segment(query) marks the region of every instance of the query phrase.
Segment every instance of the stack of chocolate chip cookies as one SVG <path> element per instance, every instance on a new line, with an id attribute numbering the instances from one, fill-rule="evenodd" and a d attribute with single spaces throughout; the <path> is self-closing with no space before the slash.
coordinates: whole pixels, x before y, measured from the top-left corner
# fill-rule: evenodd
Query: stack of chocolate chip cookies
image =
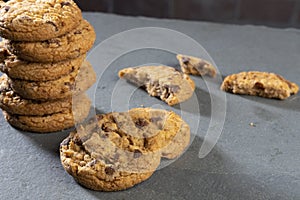
<path id="1" fill-rule="evenodd" d="M 0 1 L 0 35 L 3 39 L 0 44 L 0 70 L 5 74 L 0 77 L 0 106 L 7 121 L 13 126 L 26 131 L 35 132 L 52 132 L 62 130 L 74 126 L 77 121 L 81 121 L 88 115 L 90 108 L 90 101 L 84 92 L 96 81 L 96 76 L 90 63 L 85 60 L 87 51 L 91 49 L 94 43 L 96 35 L 93 28 L 87 21 L 82 18 L 81 11 L 75 3 L 71 0 L 46 0 L 42 1 L 30 0 L 12 0 L 5 3 Z"/>

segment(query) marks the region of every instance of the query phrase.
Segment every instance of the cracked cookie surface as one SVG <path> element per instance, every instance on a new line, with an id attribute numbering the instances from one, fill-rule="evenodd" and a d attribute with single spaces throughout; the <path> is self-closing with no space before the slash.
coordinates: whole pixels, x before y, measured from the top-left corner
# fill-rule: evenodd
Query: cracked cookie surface
<path id="1" fill-rule="evenodd" d="M 226 77 L 223 82 L 221 88 L 224 91 L 236 94 L 240 94 L 258 96 L 264 97 L 266 98 L 285 99 L 289 97 L 294 94 L 298 93 L 299 89 L 298 85 L 289 81 L 285 79 L 281 76 L 273 73 L 254 71 L 247 72 L 243 72 L 236 74 L 231 75 Z"/>
<path id="2" fill-rule="evenodd" d="M 10 51 L 21 59 L 33 62 L 40 62 L 42 63 L 64 61 L 62 60 L 72 59 L 76 58 L 86 53 L 93 46 L 96 36 L 95 32 L 92 26 L 84 19 L 77 28 L 66 34 L 60 37 L 54 38 L 49 40 L 38 42 L 31 42 L 15 41 L 5 40 L 5 44 Z"/>
<path id="3" fill-rule="evenodd" d="M 123 78 L 136 85 L 140 87 L 144 87 L 148 93 L 152 96 L 158 97 L 169 105 L 174 105 L 183 102 L 187 100 L 192 96 L 195 89 L 195 85 L 192 79 L 187 75 L 182 73 L 171 67 L 165 66 L 141 66 L 143 67 L 127 68 L 123 69 L 119 71 L 119 77 Z"/>
<path id="4" fill-rule="evenodd" d="M 136 108 L 128 112 L 103 114 L 97 116 L 96 122 L 80 126 L 76 132 L 72 132 L 69 137 L 62 142 L 60 150 L 62 164 L 68 173 L 74 177 L 79 183 L 91 189 L 107 191 L 113 191 L 127 189 L 145 180 L 150 177 L 159 164 L 161 156 L 172 159 L 180 155 L 188 145 L 190 140 L 190 132 L 189 127 L 179 116 L 172 112 L 162 110 L 146 108 Z"/>
<path id="5" fill-rule="evenodd" d="M 15 79 L 8 78 L 9 83 L 13 90 L 17 93 L 22 97 L 27 99 L 42 100 L 59 99 L 69 97 L 75 94 L 81 93 L 86 90 L 93 85 L 96 80 L 96 75 L 92 67 L 88 61 L 85 61 L 81 67 L 78 71 L 74 71 L 68 75 L 52 81 L 26 81 Z"/>
<path id="6" fill-rule="evenodd" d="M 54 80 L 67 75 L 73 71 L 78 71 L 83 62 L 85 58 L 85 55 L 83 55 L 74 59 L 67 60 L 59 62 L 51 63 L 44 63 L 30 62 L 19 59 L 18 57 L 12 54 L 4 47 L 0 45 L 0 71 L 7 74 L 10 78 L 31 81 L 49 81 Z"/>
<path id="7" fill-rule="evenodd" d="M 82 18 L 81 12 L 77 5 L 71 0 L 25 0 L 21 1 L 17 0 L 11 0 L 5 3 L 3 2 L 0 3 L 0 36 L 11 40 L 20 41 L 41 41 L 46 40 L 60 36 L 72 30 L 79 25 Z"/>
<path id="8" fill-rule="evenodd" d="M 203 59 L 195 57 L 184 55 L 178 54 L 177 57 L 181 67 L 181 69 L 184 73 L 189 74 L 202 76 L 207 75 L 211 77 L 215 77 L 217 72 L 215 67 L 209 62 Z"/>

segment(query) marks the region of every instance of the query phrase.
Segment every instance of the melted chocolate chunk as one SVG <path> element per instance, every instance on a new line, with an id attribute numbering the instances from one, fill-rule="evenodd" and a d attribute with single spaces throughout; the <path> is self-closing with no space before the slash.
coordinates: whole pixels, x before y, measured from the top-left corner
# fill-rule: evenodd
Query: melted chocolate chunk
<path id="1" fill-rule="evenodd" d="M 5 6 L 4 9 L 5 12 L 8 12 L 10 10 L 10 6 Z"/>
<path id="2" fill-rule="evenodd" d="M 254 86 L 254 89 L 263 90 L 265 89 L 263 84 L 259 82 L 256 82 Z"/>
<path id="3" fill-rule="evenodd" d="M 108 175 L 113 175 L 115 171 L 112 167 L 106 167 L 105 169 L 105 173 Z"/>
<path id="4" fill-rule="evenodd" d="M 60 41 L 58 39 L 54 38 L 53 39 L 47 40 L 48 45 L 49 44 L 53 44 L 54 43 L 58 45 L 59 47 L 60 45 Z"/>
<path id="5" fill-rule="evenodd" d="M 75 137 L 73 140 L 73 141 L 76 145 L 81 146 L 82 145 L 82 141 L 79 137 Z"/>
<path id="6" fill-rule="evenodd" d="M 190 58 L 186 57 L 182 57 L 182 61 L 184 64 L 188 64 L 190 60 Z"/>
<path id="7" fill-rule="evenodd" d="M 67 6 L 71 6 L 71 3 L 69 2 L 62 2 L 61 5 L 61 7 Z"/>
<path id="8" fill-rule="evenodd" d="M 79 34 L 83 33 L 79 30 L 78 30 L 73 33 L 75 34 Z"/>
<path id="9" fill-rule="evenodd" d="M 143 143 L 144 147 L 145 148 L 147 149 L 149 146 L 148 140 L 146 139 L 144 139 L 144 145 Z"/>
<path id="10" fill-rule="evenodd" d="M 105 117 L 104 116 L 100 114 L 100 115 L 95 116 L 97 117 L 97 120 L 101 120 Z"/>
<path id="11" fill-rule="evenodd" d="M 70 90 L 74 90 L 75 88 L 75 84 L 74 83 L 66 82 L 63 84 L 68 87 L 69 87 Z"/>
<path id="12" fill-rule="evenodd" d="M 53 27 L 54 25 L 55 31 L 58 31 L 59 30 L 57 26 L 54 22 L 50 21 L 46 21 L 46 23 L 51 24 Z"/>
<path id="13" fill-rule="evenodd" d="M 142 152 L 140 150 L 136 149 L 134 151 L 134 155 L 133 156 L 134 158 L 138 158 L 142 156 Z"/>
<path id="14" fill-rule="evenodd" d="M 145 120 L 141 118 L 140 118 L 135 122 L 135 126 L 138 128 L 141 128 L 147 126 L 149 123 Z"/>

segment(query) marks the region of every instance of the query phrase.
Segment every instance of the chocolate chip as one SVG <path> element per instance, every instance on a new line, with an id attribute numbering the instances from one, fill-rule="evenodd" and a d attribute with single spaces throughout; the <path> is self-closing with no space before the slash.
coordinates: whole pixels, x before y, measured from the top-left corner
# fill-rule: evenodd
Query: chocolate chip
<path id="1" fill-rule="evenodd" d="M 95 116 L 97 117 L 97 120 L 101 120 L 105 117 L 104 116 L 100 114 L 100 115 Z"/>
<path id="2" fill-rule="evenodd" d="M 157 123 L 157 122 L 162 120 L 162 118 L 160 117 L 154 117 L 149 120 L 153 123 Z"/>
<path id="3" fill-rule="evenodd" d="M 169 98 L 170 94 L 169 90 L 169 86 L 164 86 L 165 92 L 164 98 L 167 98 L 165 99 Z"/>
<path id="4" fill-rule="evenodd" d="M 5 6 L 4 8 L 5 12 L 8 12 L 10 10 L 10 6 Z"/>
<path id="5" fill-rule="evenodd" d="M 59 30 L 57 26 L 54 22 L 50 21 L 46 21 L 47 24 L 52 24 L 50 25 L 54 26 L 56 32 L 57 31 Z"/>
<path id="6" fill-rule="evenodd" d="M 62 2 L 61 5 L 61 7 L 68 6 L 72 5 L 71 4 L 70 2 Z"/>
<path id="7" fill-rule="evenodd" d="M 263 90 L 265 89 L 263 84 L 259 82 L 256 82 L 254 85 L 254 89 Z"/>
<path id="8" fill-rule="evenodd" d="M 105 139 L 109 137 L 110 136 L 106 133 L 107 134 L 101 134 L 100 136 L 101 138 Z"/>
<path id="9" fill-rule="evenodd" d="M 184 64 L 188 64 L 190 60 L 190 58 L 186 57 L 182 57 L 182 61 Z"/>
<path id="10" fill-rule="evenodd" d="M 112 167 L 106 167 L 105 169 L 105 173 L 108 175 L 113 175 L 115 171 Z"/>
<path id="11" fill-rule="evenodd" d="M 81 146 L 82 145 L 82 141 L 79 137 L 75 137 L 73 140 L 73 141 L 76 145 Z"/>
<path id="12" fill-rule="evenodd" d="M 65 146 L 69 145 L 70 141 L 70 137 L 67 138 L 61 142 L 60 146 Z"/>
<path id="13" fill-rule="evenodd" d="M 73 33 L 75 34 L 79 34 L 83 33 L 79 30 L 78 30 Z"/>
<path id="14" fill-rule="evenodd" d="M 23 21 L 33 21 L 31 20 L 33 19 L 28 16 L 22 16 L 20 19 Z"/>
<path id="15" fill-rule="evenodd" d="M 148 148 L 149 146 L 148 140 L 146 139 L 144 139 L 144 145 L 143 143 L 144 147 L 144 148 Z"/>
<path id="16" fill-rule="evenodd" d="M 75 88 L 75 84 L 74 83 L 66 82 L 65 81 L 64 85 L 69 87 L 70 90 L 74 90 Z"/>
<path id="17" fill-rule="evenodd" d="M 105 123 L 104 125 L 103 123 L 101 129 L 106 132 L 110 132 L 114 130 L 109 127 L 110 123 Z"/>
<path id="18" fill-rule="evenodd" d="M 60 41 L 58 39 L 54 38 L 53 39 L 47 40 L 48 45 L 49 44 L 53 44 L 54 43 L 58 46 L 60 46 Z"/>
<path id="19" fill-rule="evenodd" d="M 133 156 L 134 158 L 138 158 L 142 156 L 142 152 L 140 150 L 136 149 L 134 151 L 134 155 Z"/>
<path id="20" fill-rule="evenodd" d="M 135 120 L 135 125 L 137 128 L 141 128 L 147 126 L 149 123 L 145 120 L 141 118 L 139 118 L 136 122 Z"/>

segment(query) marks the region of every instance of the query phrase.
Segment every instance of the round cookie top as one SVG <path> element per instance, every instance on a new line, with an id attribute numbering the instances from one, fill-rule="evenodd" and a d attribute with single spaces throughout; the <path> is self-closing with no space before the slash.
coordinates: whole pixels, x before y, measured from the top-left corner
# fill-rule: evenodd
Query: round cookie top
<path id="1" fill-rule="evenodd" d="M 72 132 L 69 137 L 62 142 L 60 150 L 62 163 L 67 172 L 73 176 L 79 183 L 91 189 L 97 190 L 112 191 L 125 189 L 139 183 L 149 177 L 159 164 L 161 156 L 171 160 L 180 155 L 188 145 L 190 140 L 190 130 L 188 125 L 178 115 L 173 112 L 163 110 L 148 108 L 136 108 L 126 112 L 117 113 L 117 112 L 100 115 L 97 115 L 96 123 L 92 122 L 78 127 L 76 132 Z"/>
<path id="2" fill-rule="evenodd" d="M 24 1 L 16 0 L 11 0 L 5 3 L 4 2 L 0 3 L 0 36 L 11 40 L 20 41 L 41 41 L 46 40 L 57 37 L 66 33 L 70 31 L 79 25 L 82 18 L 81 12 L 77 5 L 71 0 L 22 0 Z"/>
<path id="3" fill-rule="evenodd" d="M 16 41 L 6 40 L 5 44 L 10 51 L 14 53 L 17 57 L 27 61 L 44 63 L 51 62 L 57 62 L 69 59 L 73 59 L 77 57 L 86 53 L 93 45 L 96 38 L 95 32 L 91 24 L 85 20 L 83 20 L 78 27 L 66 34 L 62 36 L 39 42 L 30 42 Z"/>

